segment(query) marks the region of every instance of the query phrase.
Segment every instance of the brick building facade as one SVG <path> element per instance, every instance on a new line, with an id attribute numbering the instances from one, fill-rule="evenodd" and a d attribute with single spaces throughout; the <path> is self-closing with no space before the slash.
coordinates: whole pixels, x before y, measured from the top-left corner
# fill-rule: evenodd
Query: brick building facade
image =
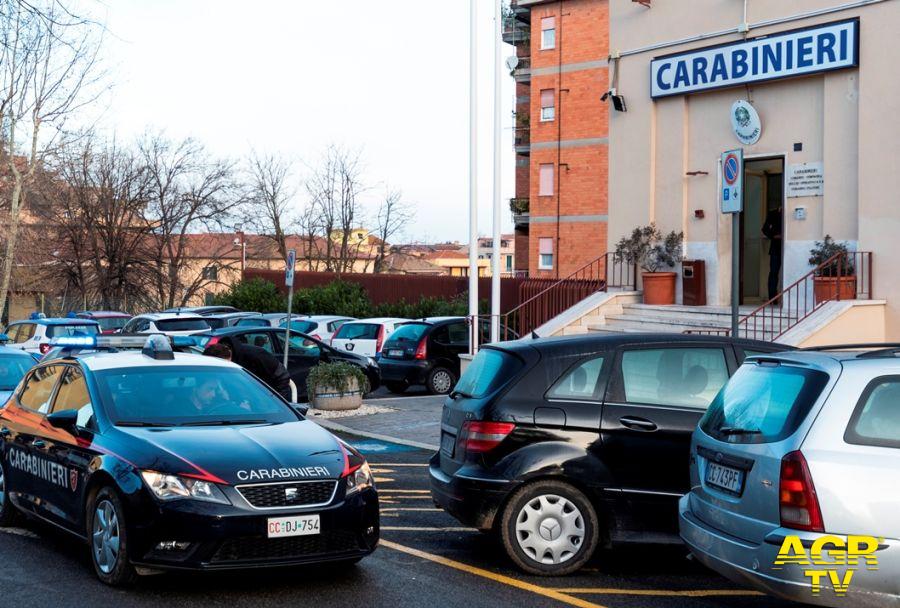
<path id="1" fill-rule="evenodd" d="M 516 81 L 516 120 L 515 127 L 516 171 L 516 196 L 510 203 L 516 229 L 516 268 L 537 277 L 562 278 L 604 254 L 607 249 L 607 226 L 608 110 L 601 98 L 608 89 L 607 57 L 609 53 L 608 0 L 514 0 L 504 26 L 504 40 L 516 45 L 518 62 L 512 73 Z"/>

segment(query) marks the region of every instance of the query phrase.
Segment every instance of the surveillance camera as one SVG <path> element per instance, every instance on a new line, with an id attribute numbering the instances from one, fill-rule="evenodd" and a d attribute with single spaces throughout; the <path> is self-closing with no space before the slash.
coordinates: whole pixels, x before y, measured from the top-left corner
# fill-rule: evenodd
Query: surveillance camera
<path id="1" fill-rule="evenodd" d="M 233 240 L 233 245 L 238 246 L 242 243 L 241 242 L 239 238 L 235 237 Z"/>

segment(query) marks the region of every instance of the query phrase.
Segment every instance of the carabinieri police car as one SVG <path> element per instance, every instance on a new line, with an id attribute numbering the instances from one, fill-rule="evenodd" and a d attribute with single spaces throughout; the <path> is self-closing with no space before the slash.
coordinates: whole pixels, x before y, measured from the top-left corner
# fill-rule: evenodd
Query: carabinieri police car
<path id="1" fill-rule="evenodd" d="M 227 360 L 173 352 L 167 338 L 154 334 L 141 351 L 115 351 L 116 336 L 59 338 L 56 344 L 68 346 L 58 358 L 40 363 L 25 376 L 0 414 L 0 525 L 9 526 L 23 513 L 61 528 L 87 543 L 98 578 L 110 585 L 127 585 L 137 574 L 176 569 L 212 570 L 319 562 L 355 562 L 375 550 L 379 536 L 378 498 L 369 466 L 358 452 L 305 417 L 305 407 L 287 403 L 249 373 Z"/>

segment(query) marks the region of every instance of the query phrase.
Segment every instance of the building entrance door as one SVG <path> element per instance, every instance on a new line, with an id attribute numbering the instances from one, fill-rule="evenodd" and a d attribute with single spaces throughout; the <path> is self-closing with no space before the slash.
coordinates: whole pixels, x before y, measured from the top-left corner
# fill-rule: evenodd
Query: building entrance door
<path id="1" fill-rule="evenodd" d="M 744 199 L 740 222 L 741 235 L 740 258 L 740 298 L 741 304 L 763 304 L 782 290 L 783 230 L 784 225 L 783 178 L 784 158 L 778 157 L 765 159 L 750 159 L 744 161 Z"/>

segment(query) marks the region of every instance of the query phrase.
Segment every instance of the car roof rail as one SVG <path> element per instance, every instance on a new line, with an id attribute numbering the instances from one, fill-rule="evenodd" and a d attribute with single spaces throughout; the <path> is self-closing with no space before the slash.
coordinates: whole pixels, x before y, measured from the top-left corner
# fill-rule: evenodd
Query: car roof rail
<path id="1" fill-rule="evenodd" d="M 881 343 L 855 343 L 815 346 L 796 349 L 799 351 L 819 352 L 864 350 L 855 357 L 859 358 L 869 358 L 893 356 L 900 354 L 900 343 L 892 343 L 885 342 Z"/>

